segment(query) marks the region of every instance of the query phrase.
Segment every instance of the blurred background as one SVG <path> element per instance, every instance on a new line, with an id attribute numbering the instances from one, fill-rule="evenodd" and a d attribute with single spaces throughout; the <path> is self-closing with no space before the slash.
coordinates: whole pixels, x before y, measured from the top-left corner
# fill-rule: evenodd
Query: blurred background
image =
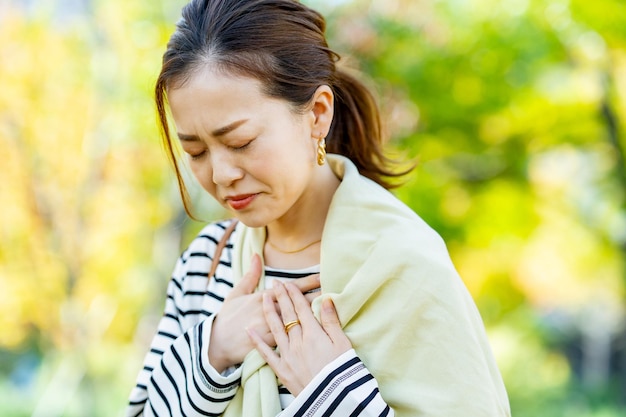
<path id="1" fill-rule="evenodd" d="M 328 17 L 330 43 L 351 67 L 361 70 L 381 101 L 391 151 L 419 161 L 419 166 L 396 194 L 444 236 L 454 261 L 482 313 L 507 388 L 514 417 L 609 417 L 626 415 L 626 262 L 626 2 L 615 0 L 307 0 Z M 151 95 L 164 47 L 185 2 L 181 0 L 0 0 L 0 359 L 0 415 L 5 417 L 120 416 L 163 307 L 166 286 L 175 258 L 203 224 L 186 219 L 158 134 Z M 199 216 L 208 221 L 224 216 L 193 187 Z"/>

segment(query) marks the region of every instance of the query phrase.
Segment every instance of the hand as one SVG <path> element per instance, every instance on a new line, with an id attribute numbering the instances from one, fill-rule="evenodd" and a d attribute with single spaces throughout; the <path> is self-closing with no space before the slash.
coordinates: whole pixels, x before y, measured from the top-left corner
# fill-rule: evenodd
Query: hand
<path id="1" fill-rule="evenodd" d="M 321 325 L 311 311 L 310 304 L 297 287 L 291 283 L 284 284 L 277 282 L 274 288 L 274 292 L 281 314 L 279 314 L 273 299 L 267 292 L 263 296 L 263 310 L 265 318 L 278 347 L 279 353 L 273 349 L 271 343 L 267 343 L 265 335 L 259 333 L 253 328 L 248 328 L 248 333 L 254 345 L 282 382 L 293 395 L 297 396 L 312 379 L 328 364 L 352 347 L 349 340 L 342 330 L 334 305 L 329 298 L 323 300 L 321 308 Z M 299 324 L 292 327 L 286 332 L 285 324 L 299 319 Z"/>
<path id="2" fill-rule="evenodd" d="M 268 345 L 275 345 L 274 337 L 268 326 L 263 314 L 263 294 L 271 290 L 260 292 L 255 292 L 261 276 L 262 268 L 260 257 L 255 254 L 251 261 L 250 270 L 244 275 L 239 283 L 234 287 L 226 298 L 219 312 L 214 319 L 209 346 L 209 362 L 217 371 L 221 372 L 231 366 L 241 363 L 247 354 L 253 349 L 254 345 L 246 333 L 246 328 L 254 329 Z M 307 292 L 319 287 L 319 276 L 312 276 L 297 280 L 297 287 L 300 292 Z"/>

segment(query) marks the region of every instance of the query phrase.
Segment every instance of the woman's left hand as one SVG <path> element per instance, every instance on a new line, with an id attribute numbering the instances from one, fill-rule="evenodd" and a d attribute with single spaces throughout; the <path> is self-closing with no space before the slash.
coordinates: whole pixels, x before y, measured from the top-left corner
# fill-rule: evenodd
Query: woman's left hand
<path id="1" fill-rule="evenodd" d="M 317 321 L 305 296 L 292 284 L 275 281 L 274 292 L 280 315 L 274 300 L 268 293 L 264 294 L 263 306 L 264 316 L 278 346 L 278 352 L 264 342 L 262 338 L 250 328 L 248 332 L 256 348 L 284 385 L 296 397 L 322 368 L 353 347 L 342 329 L 334 305 L 330 298 L 324 299 L 321 306 L 320 318 L 321 324 Z M 298 323 L 286 328 L 287 323 Z"/>

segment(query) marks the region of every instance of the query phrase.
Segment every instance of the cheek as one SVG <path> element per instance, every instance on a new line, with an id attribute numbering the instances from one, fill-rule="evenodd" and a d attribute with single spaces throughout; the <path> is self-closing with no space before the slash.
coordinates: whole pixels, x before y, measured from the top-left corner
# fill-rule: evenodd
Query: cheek
<path id="1" fill-rule="evenodd" d="M 215 198 L 216 196 L 216 187 L 212 180 L 213 173 L 210 164 L 194 164 L 192 161 L 191 166 L 191 170 L 196 180 L 201 186 L 201 187 Z"/>

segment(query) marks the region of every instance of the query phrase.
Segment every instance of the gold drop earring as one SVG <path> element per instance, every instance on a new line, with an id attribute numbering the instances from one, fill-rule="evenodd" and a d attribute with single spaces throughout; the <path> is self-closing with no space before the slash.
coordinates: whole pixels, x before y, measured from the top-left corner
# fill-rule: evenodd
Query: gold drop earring
<path id="1" fill-rule="evenodd" d="M 326 158 L 326 144 L 325 139 L 321 133 L 320 135 L 317 147 L 317 164 L 320 166 L 324 165 Z"/>

